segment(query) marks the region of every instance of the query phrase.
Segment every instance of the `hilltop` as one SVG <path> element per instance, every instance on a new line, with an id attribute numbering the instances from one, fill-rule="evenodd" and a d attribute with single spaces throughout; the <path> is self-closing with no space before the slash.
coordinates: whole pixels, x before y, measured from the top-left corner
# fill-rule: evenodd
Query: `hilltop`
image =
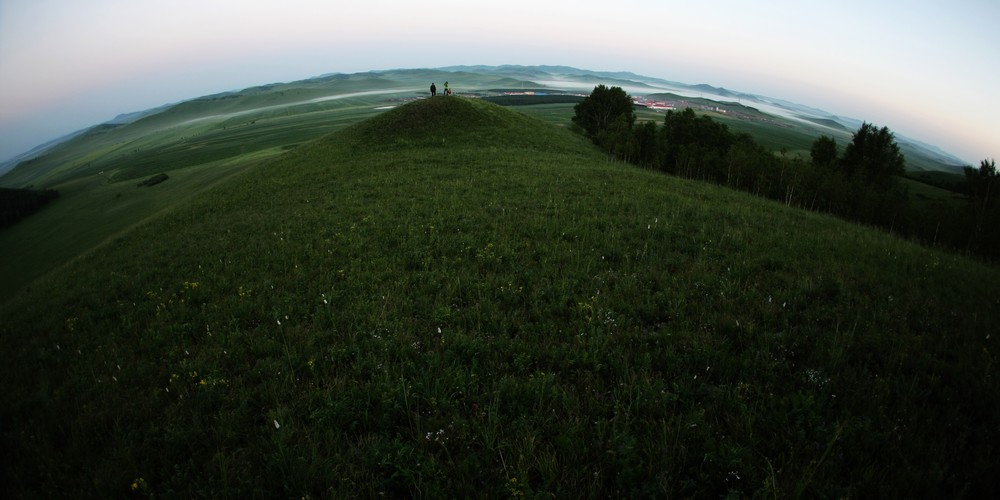
<path id="1" fill-rule="evenodd" d="M 246 497 L 451 496 L 717 497 L 721 496 L 832 497 L 937 496 L 979 498 L 996 494 L 997 392 L 995 353 L 1000 271 L 965 258 L 923 248 L 882 233 L 731 191 L 607 161 L 587 140 L 563 128 L 481 100 L 443 97 L 414 101 L 232 172 L 31 286 L 0 308 L 3 352 L 0 393 L 4 486 L 13 496 L 52 496 L 71 491 L 82 496 Z"/>

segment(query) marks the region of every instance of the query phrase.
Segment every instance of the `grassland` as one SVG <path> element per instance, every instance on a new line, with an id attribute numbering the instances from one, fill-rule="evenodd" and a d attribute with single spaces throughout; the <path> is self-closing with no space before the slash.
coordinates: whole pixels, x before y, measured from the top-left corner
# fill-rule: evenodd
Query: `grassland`
<path id="1" fill-rule="evenodd" d="M 110 183 L 103 175 L 94 175 L 73 180 L 60 184 L 61 197 L 45 210 L 32 216 L 26 221 L 0 232 L 0 259 L 4 283 L 0 288 L 0 301 L 10 298 L 34 280 L 55 268 L 89 251 L 160 212 L 189 201 L 198 194 L 235 173 L 278 151 L 242 156 L 235 160 L 221 160 L 191 168 L 170 170 L 170 180 L 152 187 L 139 187 L 137 180 Z"/>
<path id="2" fill-rule="evenodd" d="M 330 75 L 296 82 L 265 85 L 193 99 L 170 106 L 132 122 L 99 125 L 0 178 L 0 186 L 58 189 L 62 196 L 41 215 L 21 222 L 16 230 L 0 232 L 0 301 L 12 296 L 34 280 L 158 212 L 180 204 L 215 181 L 248 166 L 379 113 L 385 109 L 424 96 L 427 82 L 451 79 L 462 83 L 464 90 L 524 85 L 521 80 L 458 71 L 420 70 Z M 135 189 L 140 180 L 168 172 L 172 181 L 152 189 Z"/>
<path id="3" fill-rule="evenodd" d="M 0 186 L 58 189 L 63 195 L 41 215 L 22 221 L 16 230 L 0 232 L 0 302 L 82 252 L 90 251 L 120 232 L 167 208 L 183 202 L 215 181 L 267 157 L 274 156 L 407 101 L 425 96 L 428 82 L 450 80 L 457 91 L 489 96 L 503 89 L 553 91 L 530 80 L 554 80 L 540 68 L 473 69 L 469 71 L 412 70 L 330 75 L 291 83 L 278 83 L 202 97 L 176 104 L 132 122 L 100 125 L 0 178 Z M 802 123 L 771 117 L 731 103 L 725 105 L 766 121 L 751 121 L 713 112 L 713 118 L 724 121 L 733 131 L 750 133 L 761 145 L 789 155 L 807 156 L 811 141 L 821 132 Z M 571 125 L 572 103 L 516 106 L 518 110 L 564 127 Z M 171 181 L 151 189 L 136 189 L 137 182 L 161 173 L 171 174 Z M 933 168 L 932 161 L 907 151 L 908 163 L 918 169 Z M 662 122 L 663 114 L 641 109 L 639 119 Z M 691 97 L 691 103 L 708 106 L 719 103 Z M 939 199 L 947 193 L 923 193 Z M 928 204 L 928 212 L 937 211 L 938 205 Z M 936 173 L 920 172 L 917 180 Z M 954 183 L 954 174 L 946 181 Z"/>
<path id="4" fill-rule="evenodd" d="M 0 307 L 3 484 L 12 496 L 306 497 L 383 496 L 450 497 L 987 497 L 998 492 L 996 339 L 1000 270 L 925 248 L 871 230 L 722 189 L 613 163 L 566 129 L 480 101 L 438 97 L 403 106 L 235 173 L 115 239 Z"/>
<path id="5" fill-rule="evenodd" d="M 0 234 L 0 300 L 8 298 L 39 277 L 158 212 L 186 202 L 191 197 L 229 175 L 309 141 L 382 112 L 378 109 L 415 95 L 403 85 L 357 75 L 335 79 L 335 87 L 299 82 L 287 89 L 261 88 L 192 100 L 127 125 L 102 125 L 38 159 L 28 168 L 17 169 L 2 178 L 5 186 L 57 188 L 61 195 L 45 211 Z M 138 188 L 137 183 L 158 173 L 168 173 L 171 180 L 151 188 Z M 384 90 L 384 95 L 359 95 L 375 88 Z"/>

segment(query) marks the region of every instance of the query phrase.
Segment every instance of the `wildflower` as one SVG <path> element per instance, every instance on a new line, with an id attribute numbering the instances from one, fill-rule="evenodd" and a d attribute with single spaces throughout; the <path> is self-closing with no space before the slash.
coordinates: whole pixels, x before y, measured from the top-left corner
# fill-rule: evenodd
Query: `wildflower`
<path id="1" fill-rule="evenodd" d="M 524 492 L 522 488 L 518 483 L 517 477 L 512 477 L 509 481 L 508 487 L 511 497 L 524 497 Z"/>
<path id="2" fill-rule="evenodd" d="M 446 430 L 442 428 L 435 432 L 431 431 L 426 433 L 425 440 L 440 443 L 444 443 L 449 440 L 445 434 Z"/>
<path id="3" fill-rule="evenodd" d="M 272 421 L 276 429 L 280 429 L 280 425 L 278 421 L 276 419 Z"/>

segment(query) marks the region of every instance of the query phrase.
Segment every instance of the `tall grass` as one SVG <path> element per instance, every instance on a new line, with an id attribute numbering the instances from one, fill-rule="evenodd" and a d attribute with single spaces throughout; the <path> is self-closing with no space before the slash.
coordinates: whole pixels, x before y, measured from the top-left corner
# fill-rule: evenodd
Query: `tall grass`
<path id="1" fill-rule="evenodd" d="M 878 232 L 718 188 L 606 162 L 582 137 L 489 104 L 457 98 L 435 98 L 398 108 L 249 170 L 187 204 L 135 229 L 4 305 L 0 322 L 4 485 L 14 496 L 306 497 L 381 496 L 458 497 L 695 497 L 750 496 L 783 497 L 986 496 L 996 492 L 998 385 L 994 364 L 1000 271 L 894 239 Z"/>

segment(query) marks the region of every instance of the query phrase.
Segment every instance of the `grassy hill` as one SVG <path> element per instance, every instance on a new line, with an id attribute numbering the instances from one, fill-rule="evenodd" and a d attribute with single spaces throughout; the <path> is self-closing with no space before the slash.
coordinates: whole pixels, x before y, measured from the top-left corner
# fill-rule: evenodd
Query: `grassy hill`
<path id="1" fill-rule="evenodd" d="M 97 126 L 1 177 L 0 182 L 3 186 L 59 189 L 61 197 L 43 212 L 0 234 L 0 301 L 6 299 L 38 277 L 152 215 L 184 201 L 223 178 L 248 166 L 378 113 L 387 99 L 413 96 L 413 83 L 368 74 L 336 75 L 287 84 L 256 87 L 239 92 L 208 96 L 171 106 L 131 122 Z M 160 173 L 168 173 L 170 180 L 151 189 L 137 189 L 138 182 Z M 385 93 L 377 95 L 366 95 L 374 89 Z"/>
<path id="2" fill-rule="evenodd" d="M 429 82 L 449 81 L 462 95 L 491 96 L 524 112 L 560 126 L 569 126 L 574 104 L 561 91 L 584 92 L 598 83 L 628 83 L 631 90 L 646 88 L 656 96 L 683 101 L 737 131 L 750 133 L 761 145 L 791 156 L 808 157 L 810 145 L 820 133 L 832 133 L 829 128 L 767 114 L 743 105 L 660 93 L 666 88 L 686 89 L 685 85 L 623 73 L 593 73 L 564 67 L 510 67 L 460 67 L 440 69 L 407 69 L 351 74 L 332 74 L 290 83 L 277 83 L 201 97 L 147 111 L 127 114 L 73 136 L 0 176 L 0 187 L 57 189 L 62 195 L 42 213 L 22 221 L 16 228 L 0 232 L 0 301 L 7 299 L 39 277 L 158 212 L 183 202 L 247 165 L 276 156 L 322 136 L 383 112 L 387 108 L 427 96 Z M 931 148 L 902 143 L 912 177 L 922 182 L 931 175 L 935 186 L 952 185 L 964 179 Z M 171 180 L 152 189 L 135 189 L 142 180 L 165 173 Z M 505 89 L 545 91 L 546 96 L 522 97 L 501 95 Z M 663 122 L 663 113 L 639 108 L 639 119 Z M 835 133 L 841 146 L 851 138 L 845 129 Z M 932 197 L 943 198 L 950 194 L 943 191 Z M 801 113 L 822 113 L 804 109 Z"/>
<path id="3" fill-rule="evenodd" d="M 585 496 L 688 497 L 981 497 L 997 493 L 998 381 L 995 362 L 1000 270 L 924 248 L 863 228 L 715 187 L 608 162 L 588 142 L 566 130 L 483 101 L 441 97 L 407 104 L 228 176 L 41 281 L 0 307 L 3 485 L 14 496 L 270 497 L 418 496 L 423 497 Z"/>

